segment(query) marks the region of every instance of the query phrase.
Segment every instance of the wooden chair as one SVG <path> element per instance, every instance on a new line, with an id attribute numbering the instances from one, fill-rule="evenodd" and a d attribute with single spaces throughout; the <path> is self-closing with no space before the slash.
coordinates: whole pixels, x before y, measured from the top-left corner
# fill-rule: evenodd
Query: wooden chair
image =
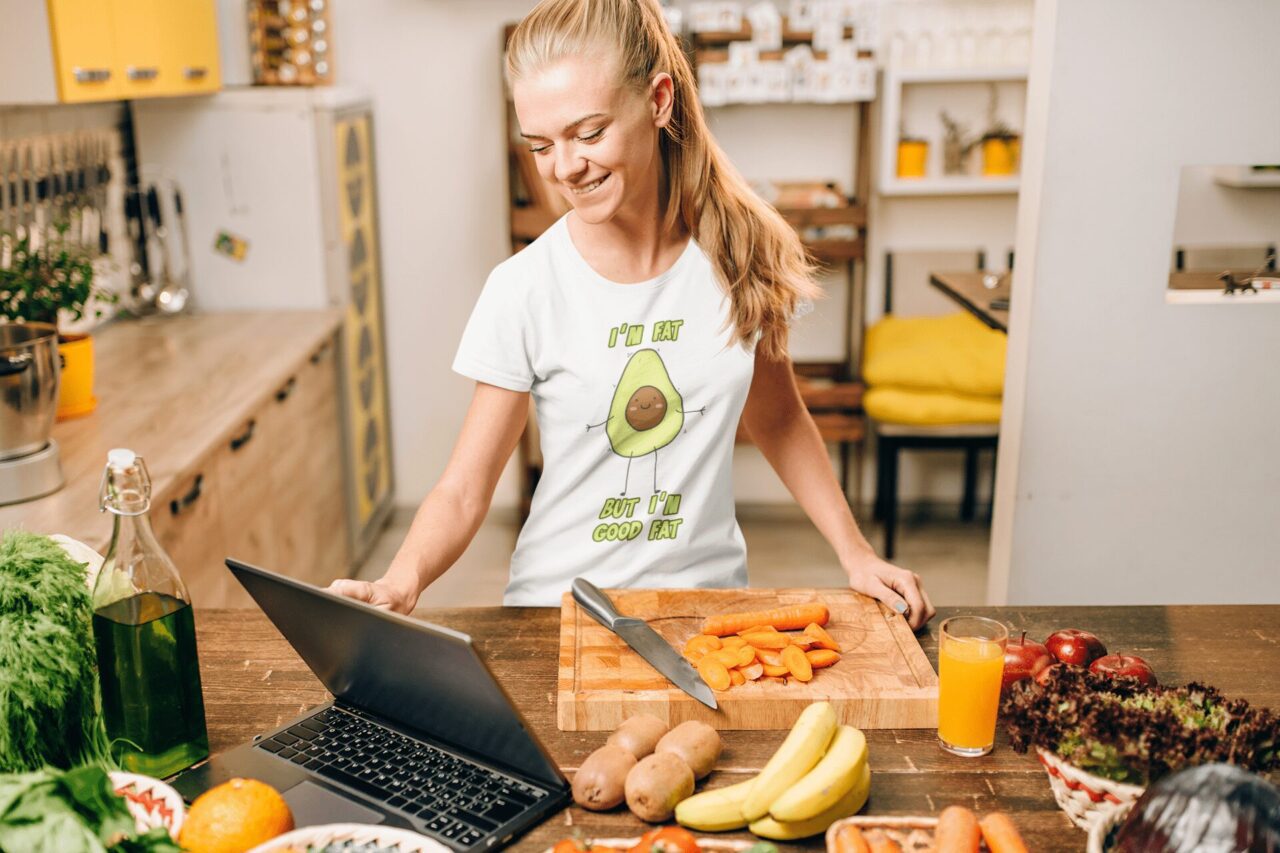
<path id="1" fill-rule="evenodd" d="M 973 520 L 976 513 L 979 454 L 984 450 L 997 448 L 999 424 L 948 424 L 932 426 L 885 422 L 869 419 L 871 432 L 876 437 L 876 488 L 874 516 L 883 522 L 884 537 L 883 556 L 891 560 L 895 553 L 898 512 L 899 460 L 903 450 L 961 450 L 965 453 L 963 494 L 959 516 L 965 521 Z M 954 313 L 955 304 L 927 286 L 928 271 L 946 269 L 985 269 L 985 257 L 981 251 L 973 252 L 938 252 L 886 253 L 884 314 L 920 315 Z M 925 286 L 894 293 L 895 266 L 900 277 L 904 268 L 913 273 L 908 279 L 925 282 Z"/>

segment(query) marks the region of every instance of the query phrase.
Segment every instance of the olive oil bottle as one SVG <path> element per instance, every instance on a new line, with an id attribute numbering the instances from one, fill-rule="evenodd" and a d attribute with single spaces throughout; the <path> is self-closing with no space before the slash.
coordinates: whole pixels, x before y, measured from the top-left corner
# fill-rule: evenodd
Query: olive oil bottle
<path id="1" fill-rule="evenodd" d="M 144 461 L 130 450 L 118 449 L 110 451 L 100 490 L 100 509 L 113 515 L 113 536 L 93 590 L 93 621 L 106 727 L 115 757 L 125 769 L 162 779 L 208 756 L 208 741 L 197 656 L 193 615 L 189 595 L 174 564 L 156 540 L 148 518 L 152 488 Z"/>

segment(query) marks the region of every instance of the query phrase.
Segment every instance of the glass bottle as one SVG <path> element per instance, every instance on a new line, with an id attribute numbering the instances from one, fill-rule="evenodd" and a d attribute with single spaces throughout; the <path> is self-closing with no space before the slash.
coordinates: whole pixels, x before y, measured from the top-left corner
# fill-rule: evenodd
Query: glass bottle
<path id="1" fill-rule="evenodd" d="M 110 450 L 100 489 L 100 510 L 113 514 L 113 536 L 93 589 L 93 623 L 106 726 L 115 759 L 126 769 L 162 779 L 208 756 L 208 740 L 198 664 L 193 614 L 189 594 L 175 566 L 156 539 L 150 523 L 151 482 L 143 459 L 127 448 Z"/>

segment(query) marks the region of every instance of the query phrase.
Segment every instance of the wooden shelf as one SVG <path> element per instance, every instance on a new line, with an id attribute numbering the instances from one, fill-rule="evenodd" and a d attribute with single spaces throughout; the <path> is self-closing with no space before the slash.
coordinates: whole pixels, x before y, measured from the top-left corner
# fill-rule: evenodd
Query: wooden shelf
<path id="1" fill-rule="evenodd" d="M 735 31 L 705 31 L 695 32 L 691 34 L 694 45 L 699 47 L 709 45 L 723 44 L 736 41 L 749 41 L 752 37 L 752 29 L 750 23 L 744 22 L 742 29 Z M 811 42 L 814 34 L 812 30 L 798 30 L 790 28 L 787 23 L 787 16 L 783 15 L 782 41 L 784 45 L 793 45 Z M 843 38 L 848 39 L 852 38 L 854 34 L 853 27 L 846 25 L 844 29 Z"/>
<path id="2" fill-rule="evenodd" d="M 778 212 L 795 228 L 816 227 L 835 225 L 851 225 L 861 228 L 867 224 L 867 209 L 864 205 L 855 204 L 841 207 L 809 207 L 805 208 L 777 207 Z"/>
<path id="3" fill-rule="evenodd" d="M 925 196 L 1018 194 L 1020 186 L 1020 176 L 1008 177 L 957 176 L 913 179 L 886 178 L 881 181 L 880 194 L 884 196 Z"/>
<path id="4" fill-rule="evenodd" d="M 826 262 L 844 262 L 854 260 L 862 260 L 865 256 L 865 242 L 860 238 L 852 239 L 832 239 L 804 240 L 804 245 L 818 260 Z"/>

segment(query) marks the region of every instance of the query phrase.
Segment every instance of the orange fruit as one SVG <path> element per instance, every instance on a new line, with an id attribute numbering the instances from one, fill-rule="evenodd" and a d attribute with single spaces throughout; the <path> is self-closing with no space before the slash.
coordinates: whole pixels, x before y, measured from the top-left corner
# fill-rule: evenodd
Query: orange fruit
<path id="1" fill-rule="evenodd" d="M 279 792 L 269 785 L 254 779 L 234 778 L 207 791 L 195 800 L 188 811 L 180 833 L 179 844 L 193 853 L 241 853 L 293 829 L 295 825 L 291 811 Z"/>

